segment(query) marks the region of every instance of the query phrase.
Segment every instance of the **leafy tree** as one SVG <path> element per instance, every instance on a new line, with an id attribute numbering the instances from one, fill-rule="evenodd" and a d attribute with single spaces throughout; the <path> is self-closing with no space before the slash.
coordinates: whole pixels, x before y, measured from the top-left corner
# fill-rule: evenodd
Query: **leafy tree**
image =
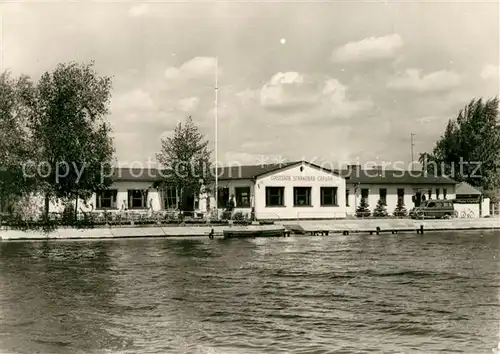
<path id="1" fill-rule="evenodd" d="M 387 217 L 388 215 L 388 213 L 386 209 L 386 205 L 384 201 L 381 199 L 379 199 L 377 204 L 374 210 L 373 215 L 373 216 L 378 217 Z"/>
<path id="2" fill-rule="evenodd" d="M 419 159 L 428 173 L 433 173 L 449 175 L 456 180 L 467 182 L 476 187 L 481 187 L 487 190 L 497 189 L 500 185 L 500 142 L 499 99 L 495 97 L 486 101 L 482 99 L 474 99 L 461 110 L 456 118 L 449 121 L 443 134 L 436 144 L 432 152 L 421 154 Z"/>
<path id="3" fill-rule="evenodd" d="M 32 94 L 26 96 L 25 100 L 30 110 L 29 125 L 34 143 L 34 155 L 38 165 L 44 164 L 46 170 L 37 174 L 38 188 L 45 196 L 45 214 L 48 215 L 49 203 L 52 199 L 75 200 L 75 214 L 78 210 L 77 203 L 78 199 L 88 199 L 94 192 L 107 188 L 110 184 L 110 165 L 114 150 L 110 136 L 110 126 L 106 119 L 111 92 L 111 78 L 101 77 L 93 70 L 94 62 L 87 64 L 70 63 L 66 64 L 59 64 L 53 72 L 47 72 L 42 75 Z"/>
<path id="4" fill-rule="evenodd" d="M 22 76 L 18 78 L 12 78 L 9 72 L 5 72 L 0 75 L 0 199 L 6 201 L 13 201 L 30 192 L 34 187 L 34 180 L 27 175 L 23 170 L 24 164 L 31 154 L 31 149 L 30 136 L 27 126 L 28 111 L 24 103 L 23 97 L 29 92 L 33 90 L 32 84 L 27 76 Z"/>
<path id="5" fill-rule="evenodd" d="M 356 217 L 369 217 L 371 214 L 368 203 L 367 204 L 366 198 L 361 198 L 360 204 L 357 208 L 355 213 Z"/>
<path id="6" fill-rule="evenodd" d="M 214 177 L 210 172 L 211 164 L 210 160 L 211 152 L 208 148 L 208 142 L 195 124 L 190 115 L 184 124 L 178 123 L 172 136 L 162 140 L 161 150 L 156 156 L 158 160 L 164 169 L 163 178 L 161 185 L 174 185 L 180 191 L 181 199 L 181 209 L 185 211 L 187 197 L 190 195 L 197 195 L 200 191 L 201 186 L 204 185 L 208 191 Z"/>
<path id="7" fill-rule="evenodd" d="M 404 204 L 404 199 L 402 198 L 398 198 L 398 201 L 395 209 L 393 215 L 397 217 L 404 217 L 408 215 L 408 212 Z"/>

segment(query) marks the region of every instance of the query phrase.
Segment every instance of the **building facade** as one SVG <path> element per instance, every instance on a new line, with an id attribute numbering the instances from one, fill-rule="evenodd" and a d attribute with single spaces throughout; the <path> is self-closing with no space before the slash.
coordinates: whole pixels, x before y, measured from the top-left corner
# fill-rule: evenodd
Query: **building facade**
<path id="1" fill-rule="evenodd" d="M 341 170 L 329 170 L 305 161 L 298 161 L 278 165 L 236 166 L 218 168 L 218 190 L 217 199 L 203 189 L 198 196 L 187 192 L 183 197 L 174 186 L 158 187 L 162 177 L 157 169 L 116 168 L 112 177 L 113 183 L 106 191 L 95 193 L 88 201 L 79 201 L 78 206 L 80 211 L 102 211 L 113 212 L 134 211 L 148 213 L 160 211 L 175 211 L 181 207 L 196 216 L 207 215 L 218 212 L 220 217 L 230 204 L 234 205 L 233 213 L 240 213 L 245 217 L 259 220 L 320 219 L 345 218 L 354 214 L 363 197 L 368 203 L 372 212 L 381 198 L 385 203 L 388 213 L 392 215 L 399 199 L 403 200 L 405 207 L 410 209 L 427 199 L 455 199 L 456 182 L 446 177 L 438 177 L 425 174 L 419 171 L 405 171 L 374 169 L 361 169 L 358 165 Z M 61 212 L 63 208 L 62 204 L 51 203 L 50 211 Z"/>
<path id="2" fill-rule="evenodd" d="M 392 214 L 396 207 L 398 200 L 402 200 L 404 205 L 408 210 L 412 208 L 420 205 L 422 201 L 433 199 L 444 199 L 451 200 L 455 199 L 455 190 L 456 182 L 448 177 L 428 175 L 420 171 L 389 170 L 377 168 L 369 169 L 362 169 L 357 166 L 351 166 L 341 173 L 346 179 L 346 207 L 348 215 L 353 215 L 363 197 L 367 202 L 372 213 L 380 199 L 384 201 L 388 213 Z"/>

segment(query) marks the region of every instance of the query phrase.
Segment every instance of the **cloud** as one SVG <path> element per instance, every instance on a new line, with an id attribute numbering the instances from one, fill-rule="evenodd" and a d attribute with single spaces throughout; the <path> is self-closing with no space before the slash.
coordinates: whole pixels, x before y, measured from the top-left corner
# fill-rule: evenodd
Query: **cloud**
<path id="1" fill-rule="evenodd" d="M 403 40 L 400 35 L 397 34 L 387 35 L 388 36 L 366 38 L 360 41 L 354 42 L 350 42 L 342 46 L 335 49 L 332 54 L 332 60 L 335 62 L 361 62 L 394 57 L 398 49 L 403 46 Z"/>
<path id="2" fill-rule="evenodd" d="M 388 88 L 405 90 L 423 93 L 424 92 L 431 92 L 446 91 L 459 85 L 461 81 L 459 75 L 453 72 L 445 70 L 442 70 L 430 73 L 426 75 L 422 75 L 422 70 L 418 69 L 407 69 L 404 74 L 398 77 L 394 77 L 387 84 Z"/>
<path id="3" fill-rule="evenodd" d="M 165 70 L 164 74 L 166 79 L 171 80 L 203 78 L 210 77 L 215 78 L 215 73 L 216 59 L 212 57 L 196 57 L 184 63 L 179 67 L 169 67 Z"/>
<path id="4" fill-rule="evenodd" d="M 199 106 L 201 100 L 197 97 L 188 97 L 186 98 L 180 99 L 177 104 L 177 109 L 183 112 L 191 112 L 196 111 Z"/>
<path id="5" fill-rule="evenodd" d="M 149 8 L 148 4 L 139 4 L 141 5 L 132 6 L 129 10 L 128 12 L 129 16 L 136 17 L 142 16 L 148 13 L 149 12 Z"/>
<path id="6" fill-rule="evenodd" d="M 499 67 L 494 65 L 489 64 L 489 65 L 484 66 L 480 74 L 481 78 L 484 80 L 499 80 Z"/>
<path id="7" fill-rule="evenodd" d="M 334 78 L 326 77 L 319 78 L 312 75 L 306 75 L 295 72 L 280 73 L 274 75 L 260 90 L 260 105 L 266 110 L 272 113 L 279 114 L 285 114 L 292 120 L 304 118 L 304 122 L 310 122 L 316 120 L 321 120 L 327 118 L 349 118 L 355 114 L 370 108 L 373 105 L 369 99 L 353 100 L 348 97 L 347 91 L 347 87 Z M 241 94 L 242 97 L 251 97 L 250 93 L 246 92 Z"/>
<path id="8" fill-rule="evenodd" d="M 147 110 L 154 109 L 155 105 L 151 96 L 149 93 L 141 89 L 135 89 L 130 91 L 120 94 L 115 98 L 112 99 L 111 108 L 113 110 L 125 110 L 129 111 L 132 110 Z"/>

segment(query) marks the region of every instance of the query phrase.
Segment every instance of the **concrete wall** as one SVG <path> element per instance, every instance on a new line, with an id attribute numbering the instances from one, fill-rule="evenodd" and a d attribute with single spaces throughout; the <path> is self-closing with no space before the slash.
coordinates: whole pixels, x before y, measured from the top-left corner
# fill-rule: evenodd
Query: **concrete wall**
<path id="1" fill-rule="evenodd" d="M 471 216 L 474 218 L 484 217 L 485 216 L 490 215 L 490 198 L 484 198 L 481 207 L 480 211 L 480 203 L 471 203 L 463 204 L 455 203 L 454 208 L 458 213 L 458 218 L 466 218 Z"/>
<path id="2" fill-rule="evenodd" d="M 343 218 L 346 216 L 345 205 L 345 179 L 335 175 L 306 164 L 298 165 L 259 177 L 256 182 L 255 193 L 255 211 L 257 219 L 307 219 L 330 218 Z M 272 187 L 284 187 L 284 206 L 274 207 L 266 207 L 266 187 Z M 294 206 L 294 187 L 311 187 L 311 206 Z M 338 206 L 321 206 L 321 202 L 320 187 L 337 187 L 337 200 Z M 303 180 L 308 177 L 311 180 Z"/>
<path id="3" fill-rule="evenodd" d="M 369 193 L 367 201 L 370 209 L 373 212 L 380 198 L 379 195 L 379 189 L 383 188 L 387 188 L 386 209 L 390 215 L 391 215 L 396 207 L 398 199 L 397 194 L 398 189 L 404 189 L 404 203 L 407 210 L 409 210 L 414 207 L 414 202 L 411 200 L 416 190 L 432 190 L 432 199 L 436 199 L 436 188 L 440 188 L 440 194 L 439 199 L 443 199 L 443 188 L 447 188 L 447 195 L 446 199 L 450 200 L 455 198 L 455 185 L 425 185 L 391 184 L 363 184 L 359 185 L 356 197 L 354 193 L 355 186 L 349 182 L 346 187 L 350 191 L 349 202 L 349 206 L 346 208 L 349 214 L 354 214 L 357 207 L 360 203 L 361 199 L 361 189 L 369 188 Z M 428 195 L 425 191 L 425 198 L 428 199 Z"/>

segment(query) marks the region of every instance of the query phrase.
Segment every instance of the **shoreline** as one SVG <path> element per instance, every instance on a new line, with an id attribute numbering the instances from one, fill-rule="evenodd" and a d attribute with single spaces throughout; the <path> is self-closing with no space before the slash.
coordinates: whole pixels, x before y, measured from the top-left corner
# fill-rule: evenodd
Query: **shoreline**
<path id="1" fill-rule="evenodd" d="M 421 220 L 405 219 L 372 219 L 316 220 L 279 221 L 272 225 L 250 225 L 246 226 L 234 225 L 192 225 L 176 226 L 146 225 L 142 226 L 138 225 L 125 227 L 121 226 L 117 227 L 111 226 L 85 229 L 65 228 L 59 228 L 49 233 L 45 233 L 35 230 L 26 231 L 11 229 L 0 229 L 0 241 L 10 241 L 69 240 L 79 239 L 84 240 L 97 239 L 158 238 L 193 238 L 208 237 L 212 229 L 214 237 L 222 237 L 224 229 L 235 231 L 242 230 L 265 231 L 283 227 L 292 231 L 291 234 L 295 236 L 342 234 L 346 235 L 354 233 L 385 234 L 390 233 L 446 231 L 483 230 L 500 230 L 500 218 L 495 216 L 490 218 L 470 219 Z"/>

